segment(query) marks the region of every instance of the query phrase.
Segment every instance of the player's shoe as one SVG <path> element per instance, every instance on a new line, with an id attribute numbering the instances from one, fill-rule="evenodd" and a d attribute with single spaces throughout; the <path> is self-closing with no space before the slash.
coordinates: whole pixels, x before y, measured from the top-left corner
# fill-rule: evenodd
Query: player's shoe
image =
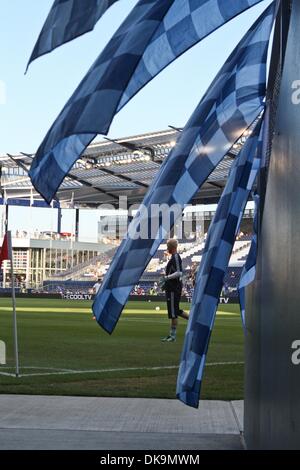
<path id="1" fill-rule="evenodd" d="M 167 342 L 175 342 L 176 341 L 176 337 L 172 336 L 169 336 L 167 340 Z"/>
<path id="2" fill-rule="evenodd" d="M 162 342 L 166 342 L 170 335 L 167 336 L 162 338 L 161 340 Z"/>
<path id="3" fill-rule="evenodd" d="M 177 339 L 173 336 L 169 335 L 163 338 L 162 339 L 161 341 L 164 342 L 175 342 L 176 340 Z"/>

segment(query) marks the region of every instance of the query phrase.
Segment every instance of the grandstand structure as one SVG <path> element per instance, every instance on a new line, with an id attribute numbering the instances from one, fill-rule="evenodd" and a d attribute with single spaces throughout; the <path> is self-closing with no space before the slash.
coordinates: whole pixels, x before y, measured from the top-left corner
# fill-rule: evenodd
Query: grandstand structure
<path id="1" fill-rule="evenodd" d="M 111 247 L 102 243 L 94 243 L 74 241 L 73 237 L 61 237 L 56 233 L 49 234 L 46 238 L 44 234 L 39 233 L 35 236 L 31 234 L 18 236 L 14 235 L 12 239 L 13 251 L 14 270 L 16 277 L 16 283 L 17 287 L 28 289 L 41 287 L 49 279 L 59 279 L 63 280 L 68 273 L 72 277 L 76 278 L 76 270 L 80 275 L 82 268 L 82 276 L 86 279 L 94 279 L 101 271 L 95 275 L 89 266 L 91 266 L 97 261 L 102 260 L 104 272 L 112 255 Z M 2 288 L 10 287 L 9 270 L 9 261 L 4 261 L 2 269 Z"/>
<path id="2" fill-rule="evenodd" d="M 180 136 L 181 128 L 170 128 L 166 130 L 113 140 L 107 139 L 92 143 L 74 166 L 59 188 L 55 199 L 51 205 L 57 212 L 57 231 L 49 234 L 13 234 L 14 269 L 20 283 L 27 288 L 47 286 L 51 289 L 74 281 L 76 288 L 85 284 L 89 289 L 98 276 L 102 276 L 106 271 L 118 243 L 109 238 L 104 243 L 99 233 L 98 243 L 80 242 L 78 237 L 80 210 L 105 207 L 120 209 L 126 197 L 126 210 L 129 206 L 140 204 L 159 169 Z M 4 225 L 9 223 L 9 205 L 18 205 L 38 207 L 49 207 L 35 190 L 28 176 L 33 155 L 26 153 L 15 155 L 8 154 L 0 157 L 2 204 L 6 207 Z M 251 129 L 237 142 L 212 174 L 192 201 L 192 205 L 217 203 L 224 188 L 232 162 L 242 146 Z M 201 236 L 191 240 L 182 240 L 181 247 L 184 269 L 189 272 L 193 263 L 199 263 L 204 245 L 204 236 L 208 228 L 214 212 L 203 212 L 203 224 Z M 163 255 L 165 249 L 163 244 L 149 266 L 141 281 L 146 285 L 160 276 L 166 265 Z M 60 214 L 61 208 L 71 208 L 76 210 L 75 233 L 67 237 L 61 235 Z M 250 246 L 250 238 L 245 241 L 236 241 L 231 262 L 231 268 L 241 268 Z M 127 212 L 126 221 L 123 216 L 114 216 L 122 226 L 118 233 L 121 239 L 131 214 Z M 251 230 L 253 213 L 249 211 L 245 216 L 246 232 Z M 196 231 L 196 212 L 191 211 L 185 216 L 192 219 Z M 7 266 L 4 262 L 3 287 L 7 284 Z"/>
<path id="3" fill-rule="evenodd" d="M 94 257 L 84 263 L 80 263 L 72 268 L 50 276 L 47 276 L 42 284 L 42 290 L 48 292 L 61 292 L 61 290 L 76 293 L 90 293 L 97 278 L 102 277 L 106 272 L 109 266 L 110 261 L 117 247 Z M 158 287 L 158 281 L 163 274 L 167 263 L 166 250 L 166 243 L 160 245 L 156 254 L 150 262 L 138 285 L 134 289 L 132 293 L 137 295 L 160 294 Z M 244 264 L 250 248 L 251 240 L 251 235 L 241 235 L 235 244 L 229 266 L 224 281 L 224 287 L 225 291 L 233 296 L 237 296 L 237 287 Z M 184 284 L 187 290 L 193 289 L 190 279 L 191 272 L 194 266 L 198 266 L 201 260 L 205 242 L 206 235 L 201 239 L 192 241 L 182 240 L 180 244 L 180 252 L 182 260 L 185 281 Z"/>
<path id="4" fill-rule="evenodd" d="M 180 129 L 167 130 L 118 139 L 113 141 L 106 140 L 93 143 L 88 147 L 83 155 L 75 164 L 59 188 L 56 197 L 61 207 L 68 207 L 72 205 L 81 208 L 95 208 L 102 204 L 109 204 L 119 208 L 119 197 L 127 197 L 129 204 L 136 204 L 140 203 L 163 162 L 176 142 L 180 134 Z M 34 155 L 21 153 L 17 155 L 10 155 L 0 156 L 2 198 L 8 201 L 17 199 L 21 203 L 33 197 L 36 205 L 41 198 L 35 191 L 27 174 Z M 247 135 L 245 134 L 233 147 L 224 159 L 210 176 L 194 199 L 193 204 L 199 203 L 206 204 L 217 203 L 226 182 L 229 169 L 233 160 L 243 144 Z"/>

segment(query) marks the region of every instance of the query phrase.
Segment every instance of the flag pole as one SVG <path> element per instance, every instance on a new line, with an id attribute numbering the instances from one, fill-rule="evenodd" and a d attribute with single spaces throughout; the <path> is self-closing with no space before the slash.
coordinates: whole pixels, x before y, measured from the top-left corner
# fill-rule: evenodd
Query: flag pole
<path id="1" fill-rule="evenodd" d="M 9 256 L 11 264 L 11 280 L 12 296 L 13 318 L 14 340 L 15 365 L 15 374 L 17 378 L 19 375 L 19 358 L 18 343 L 17 320 L 16 307 L 15 284 L 14 276 L 13 261 L 12 242 L 11 235 L 11 231 L 7 231 L 8 242 L 9 252 Z"/>

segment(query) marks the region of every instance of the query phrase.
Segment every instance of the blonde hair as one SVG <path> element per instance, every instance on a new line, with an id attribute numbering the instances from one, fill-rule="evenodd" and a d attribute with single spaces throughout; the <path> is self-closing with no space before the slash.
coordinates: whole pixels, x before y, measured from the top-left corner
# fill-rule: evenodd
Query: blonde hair
<path id="1" fill-rule="evenodd" d="M 167 242 L 167 246 L 168 250 L 170 248 L 172 249 L 173 248 L 177 249 L 178 247 L 178 243 L 177 239 L 169 239 Z"/>

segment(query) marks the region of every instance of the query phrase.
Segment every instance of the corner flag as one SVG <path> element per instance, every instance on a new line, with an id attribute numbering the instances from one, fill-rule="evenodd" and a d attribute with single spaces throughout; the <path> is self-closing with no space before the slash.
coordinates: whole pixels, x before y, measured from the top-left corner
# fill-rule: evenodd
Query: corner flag
<path id="1" fill-rule="evenodd" d="M 13 314 L 14 336 L 15 363 L 15 374 L 17 378 L 19 375 L 19 364 L 18 341 L 17 326 L 16 305 L 15 288 L 13 266 L 12 246 L 11 237 L 11 232 L 7 231 L 4 237 L 2 245 L 0 252 L 0 268 L 4 260 L 10 260 L 11 264 L 11 282 L 12 300 Z"/>
<path id="2" fill-rule="evenodd" d="M 9 237 L 8 233 L 10 232 L 7 232 L 4 237 L 1 249 L 0 250 L 0 268 L 1 266 L 3 261 L 6 260 L 11 260 L 10 254 L 9 251 Z"/>

